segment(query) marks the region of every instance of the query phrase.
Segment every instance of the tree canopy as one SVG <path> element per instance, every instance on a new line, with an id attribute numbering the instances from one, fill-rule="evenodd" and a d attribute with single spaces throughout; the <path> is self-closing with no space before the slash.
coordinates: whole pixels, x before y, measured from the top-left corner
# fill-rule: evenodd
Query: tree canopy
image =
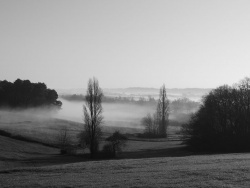
<path id="1" fill-rule="evenodd" d="M 47 88 L 47 86 L 43 83 L 32 83 L 28 80 L 24 80 L 18 79 L 14 82 L 9 82 L 5 80 L 4 81 L 0 81 L 0 106 L 4 107 L 17 108 L 26 108 L 30 107 L 49 106 L 57 107 L 61 108 L 62 102 L 57 100 L 58 96 L 57 92 L 55 90 Z"/>
<path id="2" fill-rule="evenodd" d="M 233 151 L 241 151 L 250 150 L 250 78 L 246 78 L 233 86 L 224 85 L 213 90 L 207 95 L 203 99 L 203 103 L 198 111 L 194 114 L 189 122 L 184 127 L 183 132 L 186 139 L 186 143 L 196 149 L 201 150 Z"/>
<path id="3" fill-rule="evenodd" d="M 115 131 L 112 135 L 105 139 L 109 142 L 109 144 L 104 146 L 104 150 L 109 151 L 111 154 L 112 152 L 113 157 L 116 157 L 118 152 L 121 152 L 124 147 L 126 146 L 126 143 L 128 139 L 125 135 L 121 134 L 119 131 Z"/>

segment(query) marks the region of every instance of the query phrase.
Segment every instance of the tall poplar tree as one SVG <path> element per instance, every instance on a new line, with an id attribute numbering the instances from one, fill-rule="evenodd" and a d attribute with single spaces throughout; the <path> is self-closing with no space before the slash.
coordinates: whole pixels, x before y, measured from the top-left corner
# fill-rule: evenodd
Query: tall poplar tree
<path id="1" fill-rule="evenodd" d="M 101 132 L 101 127 L 103 120 L 102 112 L 103 110 L 102 105 L 102 101 L 103 93 L 96 78 L 94 78 L 89 80 L 88 85 L 88 86 L 85 98 L 85 104 L 83 108 L 84 116 L 84 134 L 83 134 L 86 145 L 90 148 L 91 158 L 94 158 L 97 151 L 98 151 L 99 143 L 101 136 L 102 130 Z"/>
<path id="2" fill-rule="evenodd" d="M 164 85 L 160 88 L 160 92 L 157 106 L 156 115 L 158 126 L 158 135 L 160 135 L 162 137 L 167 137 L 167 129 L 169 122 L 169 114 L 170 110 L 169 105 L 170 103 L 167 97 L 165 85 Z"/>

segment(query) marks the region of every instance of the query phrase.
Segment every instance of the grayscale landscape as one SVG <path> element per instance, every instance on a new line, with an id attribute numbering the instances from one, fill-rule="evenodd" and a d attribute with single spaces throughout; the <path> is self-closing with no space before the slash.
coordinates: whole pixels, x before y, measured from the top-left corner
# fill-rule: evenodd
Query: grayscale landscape
<path id="1" fill-rule="evenodd" d="M 100 1 L 74 0 L 70 1 L 62 0 L 36 0 L 1 0 L 0 6 L 0 187 L 132 187 L 167 187 L 171 188 L 202 187 L 236 187 L 249 188 L 250 180 L 250 65 L 249 9 L 250 2 L 242 0 L 237 1 L 161 0 L 138 0 L 134 1 L 114 0 Z"/>

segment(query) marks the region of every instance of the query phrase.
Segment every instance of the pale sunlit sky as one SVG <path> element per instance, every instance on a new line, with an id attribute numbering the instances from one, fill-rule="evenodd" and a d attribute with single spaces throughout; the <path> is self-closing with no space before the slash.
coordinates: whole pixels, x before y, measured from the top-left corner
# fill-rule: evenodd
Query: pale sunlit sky
<path id="1" fill-rule="evenodd" d="M 233 84 L 246 76 L 250 76 L 250 1 L 237 0 L 233 1 L 227 0 L 174 0 L 170 1 L 164 0 L 160 1 L 156 0 L 101 0 L 97 1 L 85 0 L 72 0 L 68 1 L 58 0 L 0 0 L 0 80 L 14 81 L 18 78 L 27 79 L 33 82 L 45 82 L 49 88 L 82 88 L 86 87 L 88 79 L 93 76 L 97 77 L 102 88 L 151 87 L 159 88 L 164 82 L 167 88 L 213 88 L 225 84 Z"/>

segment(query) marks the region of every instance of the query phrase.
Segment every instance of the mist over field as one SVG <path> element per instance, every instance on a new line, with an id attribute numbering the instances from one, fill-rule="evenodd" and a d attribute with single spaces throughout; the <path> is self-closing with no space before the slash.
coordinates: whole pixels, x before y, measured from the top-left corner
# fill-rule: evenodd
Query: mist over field
<path id="1" fill-rule="evenodd" d="M 12 130 L 14 129 L 28 132 L 36 130 L 43 132 L 42 127 L 48 127 L 47 124 L 52 129 L 60 129 L 65 123 L 65 122 L 58 126 L 58 124 L 54 125 L 49 123 L 48 122 L 54 119 L 67 120 L 65 121 L 77 122 L 73 126 L 76 126 L 77 123 L 82 125 L 83 121 L 83 105 L 86 103 L 83 101 L 70 101 L 59 98 L 59 99 L 63 104 L 61 110 L 52 110 L 48 108 L 44 107 L 23 109 L 18 109 L 0 108 L 0 118 L 1 128 L 5 128 Z M 155 113 L 156 106 L 148 105 L 140 105 L 129 103 L 130 104 L 122 103 L 103 103 L 103 116 L 104 118 L 103 125 L 109 127 L 122 127 L 142 129 L 141 120 L 144 117 L 149 113 L 151 114 Z M 171 112 L 169 117 L 170 121 L 177 121 L 183 124 L 187 119 L 189 114 L 178 114 Z M 74 127 L 70 128 L 75 129 Z M 35 124 L 32 122 L 36 122 Z M 79 128 L 77 125 L 77 129 Z"/>
<path id="2" fill-rule="evenodd" d="M 250 182 L 250 57 L 250 23 L 250 1 L 244 0 L 235 1 L 222 0 L 218 1 L 180 0 L 152 0 L 132 1 L 110 0 L 106 1 L 68 0 L 39 1 L 25 0 L 0 0 L 0 187 L 59 187 L 137 187 L 212 188 L 228 187 L 249 188 Z"/>
<path id="3" fill-rule="evenodd" d="M 152 113 L 156 110 L 155 109 L 148 106 L 142 106 L 131 104 L 118 104 L 102 103 L 103 109 L 104 125 L 108 126 L 127 127 L 132 127 L 137 128 L 141 127 L 140 122 L 141 118 L 142 118 L 148 113 Z M 84 102 L 73 102 L 62 99 L 59 99 L 62 101 L 63 105 L 61 110 L 59 110 L 55 117 L 62 119 L 79 122 L 82 123 L 83 121 L 83 108 Z"/>

